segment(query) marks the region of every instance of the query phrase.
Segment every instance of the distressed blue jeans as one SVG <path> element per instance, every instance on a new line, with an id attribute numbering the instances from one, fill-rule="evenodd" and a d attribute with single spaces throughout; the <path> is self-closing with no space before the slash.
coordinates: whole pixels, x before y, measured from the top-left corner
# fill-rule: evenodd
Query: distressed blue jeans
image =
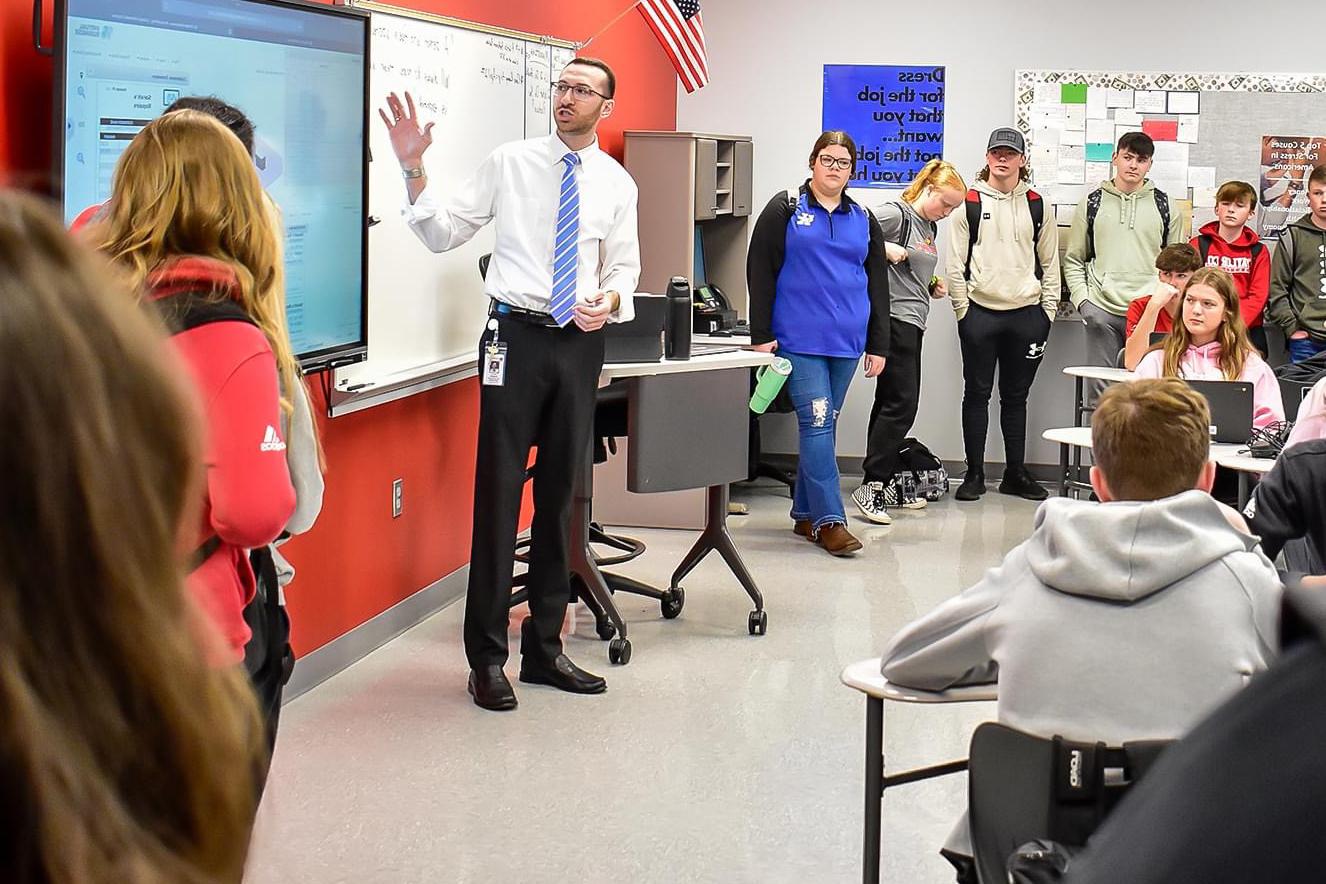
<path id="1" fill-rule="evenodd" d="M 780 350 L 778 354 L 792 362 L 793 370 L 787 381 L 787 389 L 797 415 L 799 428 L 799 464 L 791 512 L 792 519 L 808 519 L 815 529 L 833 522 L 846 523 L 835 450 L 837 417 L 859 362 L 858 358 L 806 355 Z"/>

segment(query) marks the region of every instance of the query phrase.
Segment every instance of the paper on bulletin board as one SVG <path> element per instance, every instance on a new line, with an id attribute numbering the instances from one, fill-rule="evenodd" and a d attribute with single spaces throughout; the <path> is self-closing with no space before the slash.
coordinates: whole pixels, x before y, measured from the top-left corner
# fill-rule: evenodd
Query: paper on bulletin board
<path id="1" fill-rule="evenodd" d="M 1134 110 L 1120 110 L 1115 113 L 1114 120 L 1116 125 L 1133 127 L 1133 130 L 1140 130 L 1143 121 L 1143 117 L 1141 112 Z"/>
<path id="2" fill-rule="evenodd" d="M 1134 105 L 1134 94 L 1132 89 L 1108 88 L 1106 102 L 1108 108 L 1132 108 Z"/>
<path id="3" fill-rule="evenodd" d="M 1142 130 L 1155 141 L 1177 141 L 1178 122 L 1174 120 L 1148 119 L 1143 121 Z"/>
<path id="4" fill-rule="evenodd" d="M 1194 186 L 1192 189 L 1192 201 L 1195 208 L 1214 208 L 1216 204 L 1216 196 L 1218 189 L 1213 186 Z"/>
<path id="5" fill-rule="evenodd" d="M 1112 158 L 1114 150 L 1114 146 L 1113 142 L 1088 142 L 1086 145 L 1085 157 L 1088 162 L 1093 163 L 1104 163 L 1108 164 Z"/>
<path id="6" fill-rule="evenodd" d="M 1066 129 L 1077 131 L 1084 131 L 1086 120 L 1086 104 L 1074 104 L 1072 105 L 1065 105 Z"/>
<path id="7" fill-rule="evenodd" d="M 1060 99 L 1061 103 L 1068 105 L 1086 105 L 1088 86 L 1083 83 L 1062 83 Z"/>
<path id="8" fill-rule="evenodd" d="M 1167 97 L 1167 114 L 1199 114 L 1200 93 L 1195 91 L 1170 91 Z"/>
<path id="9" fill-rule="evenodd" d="M 1188 187 L 1189 145 L 1176 142 L 1156 142 L 1154 159 L 1148 176 L 1155 182 L 1156 186 L 1174 197 L 1186 196 Z"/>
<path id="10" fill-rule="evenodd" d="M 1140 126 L 1124 125 L 1117 125 L 1115 132 L 1115 144 L 1125 135 L 1132 132 L 1140 131 Z"/>
<path id="11" fill-rule="evenodd" d="M 1064 133 L 1063 130 L 1056 128 L 1037 128 L 1032 130 L 1031 139 L 1032 144 L 1037 147 L 1046 149 L 1055 148 L 1060 144 Z"/>
<path id="12" fill-rule="evenodd" d="M 1086 182 L 1091 183 L 1103 181 L 1112 178 L 1112 164 L 1109 162 L 1093 162 L 1089 161 L 1085 164 Z"/>
<path id="13" fill-rule="evenodd" d="M 1029 118 L 1030 128 L 1033 130 L 1049 128 L 1062 129 L 1066 127 L 1066 113 L 1064 105 L 1033 105 L 1030 110 Z"/>
<path id="14" fill-rule="evenodd" d="M 1195 189 L 1202 188 L 1214 188 L 1216 184 L 1216 168 L 1212 166 L 1189 166 L 1187 182 L 1188 186 Z"/>
<path id="15" fill-rule="evenodd" d="M 1192 212 L 1192 218 L 1191 229 L 1198 232 L 1202 226 L 1217 220 L 1215 209 L 1206 207 L 1198 207 L 1194 205 Z"/>
<path id="16" fill-rule="evenodd" d="M 1162 114 L 1167 112 L 1166 92 L 1162 90 L 1137 90 L 1134 95 L 1134 109 L 1140 113 Z"/>
<path id="17" fill-rule="evenodd" d="M 1056 225 L 1066 227 L 1071 226 L 1076 209 L 1076 205 L 1057 205 L 1054 206 Z"/>
<path id="18" fill-rule="evenodd" d="M 1066 204 L 1075 206 L 1086 194 L 1087 188 L 1085 184 L 1056 184 L 1048 188 L 1050 201 L 1055 205 Z"/>
<path id="19" fill-rule="evenodd" d="M 1041 170 L 1050 175 L 1057 175 L 1059 147 L 1057 143 L 1051 147 L 1034 144 L 1030 151 L 1028 159 L 1032 170 Z"/>
<path id="20" fill-rule="evenodd" d="M 1107 99 L 1109 91 L 1103 87 L 1088 87 L 1086 107 L 1086 116 L 1088 121 L 1095 120 L 1105 120 L 1108 115 Z"/>
<path id="21" fill-rule="evenodd" d="M 1084 148 L 1079 145 L 1061 145 L 1059 150 L 1057 184 L 1083 184 L 1085 180 L 1085 155 Z"/>
<path id="22" fill-rule="evenodd" d="M 1086 135 L 1084 131 L 1067 129 L 1061 133 L 1059 143 L 1062 145 L 1069 145 L 1078 146 L 1086 144 Z"/>
<path id="23" fill-rule="evenodd" d="M 1199 116 L 1195 115 L 1184 115 L 1179 117 L 1178 122 L 1178 127 L 1177 140 L 1186 143 L 1197 143 L 1199 138 Z"/>
<path id="24" fill-rule="evenodd" d="M 1086 123 L 1086 143 L 1108 143 L 1114 140 L 1115 123 L 1107 119 L 1089 119 Z"/>
<path id="25" fill-rule="evenodd" d="M 1039 83 L 1034 86 L 1033 93 L 1033 104 L 1038 105 L 1051 105 L 1060 103 L 1061 91 L 1059 84 L 1053 83 Z"/>

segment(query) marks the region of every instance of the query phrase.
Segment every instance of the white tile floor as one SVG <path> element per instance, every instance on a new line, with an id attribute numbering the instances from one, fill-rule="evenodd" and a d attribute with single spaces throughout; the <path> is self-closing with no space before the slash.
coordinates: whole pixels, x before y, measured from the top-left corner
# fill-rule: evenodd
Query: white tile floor
<path id="1" fill-rule="evenodd" d="M 901 513 L 889 529 L 852 520 L 867 548 L 853 559 L 834 559 L 791 533 L 785 491 L 770 483 L 738 492 L 752 514 L 730 519 L 736 541 L 766 597 L 770 633 L 762 638 L 747 635 L 748 599 L 715 555 L 686 580 L 687 603 L 679 620 L 663 621 L 654 602 L 621 598 L 636 653 L 628 667 L 612 667 L 585 614 L 565 646 L 572 658 L 609 678 L 608 694 L 586 698 L 516 683 L 520 709 L 501 715 L 478 710 L 465 693 L 466 668 L 460 642 L 461 605 L 454 605 L 285 708 L 272 775 L 255 835 L 247 882 L 605 882 L 847 882 L 860 880 L 864 704 L 860 695 L 838 684 L 838 672 L 849 662 L 876 655 L 895 629 L 973 581 L 1028 533 L 1035 504 L 992 492 L 977 504 L 938 503 L 919 513 Z M 947 865 L 935 852 L 962 806 L 965 777 L 954 777 L 892 790 L 884 803 L 884 881 L 911 884 L 952 881 Z M 896 707 L 886 710 L 886 757 L 891 767 L 962 757 L 973 725 L 994 714 L 991 703 L 963 707 Z M 650 548 L 623 572 L 662 584 L 695 535 L 691 532 L 633 530 Z"/>

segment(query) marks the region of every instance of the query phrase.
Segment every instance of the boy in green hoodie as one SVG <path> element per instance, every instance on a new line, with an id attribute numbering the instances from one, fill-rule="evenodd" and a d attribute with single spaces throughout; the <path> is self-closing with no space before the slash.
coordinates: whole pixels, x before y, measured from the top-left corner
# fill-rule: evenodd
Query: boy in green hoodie
<path id="1" fill-rule="evenodd" d="M 1088 363 L 1112 367 L 1125 341 L 1125 317 L 1132 299 L 1153 293 L 1157 282 L 1155 259 L 1163 247 L 1182 240 L 1182 223 L 1168 197 L 1146 178 L 1154 157 L 1155 143 L 1144 132 L 1129 132 L 1120 138 L 1112 159 L 1115 176 L 1082 199 L 1074 215 L 1061 268 L 1073 303 L 1082 316 L 1086 327 Z M 1094 382 L 1090 399 L 1094 401 L 1104 383 Z"/>
<path id="2" fill-rule="evenodd" d="M 1326 350 L 1326 165 L 1315 167 L 1308 179 L 1308 213 L 1285 228 L 1273 256 L 1267 318 L 1284 331 L 1291 360 L 1296 364 Z"/>

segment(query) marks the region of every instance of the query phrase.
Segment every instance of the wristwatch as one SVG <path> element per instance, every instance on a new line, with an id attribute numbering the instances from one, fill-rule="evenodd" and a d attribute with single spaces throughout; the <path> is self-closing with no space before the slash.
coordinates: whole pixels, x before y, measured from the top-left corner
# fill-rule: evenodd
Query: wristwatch
<path id="1" fill-rule="evenodd" d="M 402 176 L 406 179 L 416 179 L 423 178 L 425 174 L 423 167 L 415 167 L 413 168 L 402 168 Z"/>

